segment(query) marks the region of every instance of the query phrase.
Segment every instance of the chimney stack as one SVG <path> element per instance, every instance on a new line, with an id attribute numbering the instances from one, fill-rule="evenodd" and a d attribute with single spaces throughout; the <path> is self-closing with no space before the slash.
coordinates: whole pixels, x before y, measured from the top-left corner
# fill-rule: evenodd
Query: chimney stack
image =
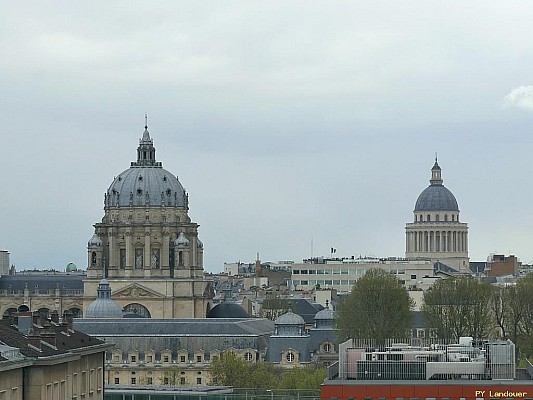
<path id="1" fill-rule="evenodd" d="M 33 326 L 32 313 L 28 311 L 26 312 L 19 312 L 18 314 L 18 318 L 17 325 L 18 331 L 26 335 L 29 333 Z"/>
<path id="2" fill-rule="evenodd" d="M 57 310 L 53 310 L 51 314 L 51 319 L 53 323 L 59 324 L 59 314 Z"/>

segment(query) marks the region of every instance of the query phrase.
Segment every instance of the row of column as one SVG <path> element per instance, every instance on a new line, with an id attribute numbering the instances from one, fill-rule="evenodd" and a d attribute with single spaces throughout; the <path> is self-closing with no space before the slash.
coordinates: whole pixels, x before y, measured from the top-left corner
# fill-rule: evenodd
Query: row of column
<path id="1" fill-rule="evenodd" d="M 120 256 L 118 247 L 112 227 L 107 233 L 109 246 L 108 263 L 108 268 L 118 268 L 120 265 Z M 168 231 L 158 232 L 163 238 L 160 253 L 159 268 L 168 269 L 170 264 L 169 256 L 170 246 L 170 239 Z M 125 232 L 125 263 L 126 268 L 135 268 L 135 249 L 131 232 Z M 151 269 L 151 255 L 152 251 L 151 236 L 151 232 L 147 230 L 144 233 L 143 260 L 143 269 Z M 189 238 L 191 245 L 184 250 L 189 254 L 189 260 L 188 265 L 197 265 L 198 257 L 196 249 L 197 247 L 196 237 L 193 236 Z M 178 259 L 174 262 L 178 265 Z"/>
<path id="2" fill-rule="evenodd" d="M 415 231 L 406 232 L 407 237 L 406 244 L 406 252 L 447 252 L 466 253 L 468 250 L 468 246 L 467 231 L 460 231 L 456 230 L 450 231 L 419 230 Z"/>

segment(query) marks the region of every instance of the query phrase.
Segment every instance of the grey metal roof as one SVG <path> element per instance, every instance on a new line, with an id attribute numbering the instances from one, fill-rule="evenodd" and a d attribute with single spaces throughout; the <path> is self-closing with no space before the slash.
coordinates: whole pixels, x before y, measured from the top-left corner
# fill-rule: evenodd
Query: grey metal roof
<path id="1" fill-rule="evenodd" d="M 74 272 L 68 273 L 47 271 L 49 272 L 43 272 L 27 274 L 21 273 L 14 275 L 5 275 L 0 278 L 0 290 L 13 290 L 15 291 L 24 290 L 27 284 L 28 290 L 52 290 L 57 288 L 62 289 L 68 289 L 83 290 L 83 281 L 86 277 L 86 273 Z"/>
<path id="2" fill-rule="evenodd" d="M 152 336 L 156 335 L 175 336 L 211 336 L 224 335 L 245 336 L 267 334 L 271 334 L 274 330 L 274 324 L 271 320 L 257 318 L 235 319 L 219 319 L 215 318 L 205 319 L 183 318 L 185 319 L 138 319 L 133 323 L 127 319 L 88 319 L 82 318 L 74 320 L 75 328 L 90 335 L 101 336 L 111 336 L 115 335 L 128 336 Z"/>
<path id="3" fill-rule="evenodd" d="M 223 303 L 217 305 L 208 313 L 207 318 L 248 318 L 249 316 L 242 306 L 239 305 L 239 304 L 227 302 Z"/>
<path id="4" fill-rule="evenodd" d="M 186 204 L 186 193 L 179 180 L 168 171 L 158 166 L 145 166 L 143 167 L 132 167 L 119 174 L 113 181 L 109 187 L 107 192 L 108 198 L 108 206 L 128 206 L 131 204 L 134 206 L 144 206 L 148 203 L 152 206 L 161 206 L 162 198 L 167 206 L 176 206 L 184 207 Z"/>
<path id="5" fill-rule="evenodd" d="M 430 185 L 420 194 L 416 202 L 414 211 L 459 211 L 458 203 L 451 191 L 442 185 Z"/>

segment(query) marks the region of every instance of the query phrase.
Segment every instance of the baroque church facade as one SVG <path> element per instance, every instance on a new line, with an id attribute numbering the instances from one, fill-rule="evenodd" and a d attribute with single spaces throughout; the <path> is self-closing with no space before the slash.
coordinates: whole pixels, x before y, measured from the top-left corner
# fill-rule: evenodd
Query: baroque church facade
<path id="1" fill-rule="evenodd" d="M 204 278 L 203 261 L 203 245 L 198 236 L 198 225 L 188 216 L 189 206 L 188 195 L 176 176 L 163 168 L 162 163 L 156 160 L 156 149 L 146 125 L 137 150 L 137 160 L 131 163 L 130 167 L 116 176 L 104 195 L 104 217 L 94 225 L 95 231 L 88 243 L 88 256 L 87 277 L 84 281 L 84 311 L 94 301 L 100 281 L 105 278 L 113 290 L 113 298 L 123 308 L 125 316 L 156 318 L 204 318 L 211 309 L 213 295 L 212 282 Z"/>
<path id="2" fill-rule="evenodd" d="M 406 238 L 406 246 L 405 257 L 409 259 L 430 259 L 432 263 L 449 267 L 460 273 L 469 273 L 468 238 L 468 224 L 459 220 L 460 210 L 456 199 L 452 192 L 443 185 L 442 171 L 436 158 L 431 171 L 430 185 L 420 193 L 417 199 L 413 213 L 414 217 L 413 222 L 407 223 L 405 228 Z"/>

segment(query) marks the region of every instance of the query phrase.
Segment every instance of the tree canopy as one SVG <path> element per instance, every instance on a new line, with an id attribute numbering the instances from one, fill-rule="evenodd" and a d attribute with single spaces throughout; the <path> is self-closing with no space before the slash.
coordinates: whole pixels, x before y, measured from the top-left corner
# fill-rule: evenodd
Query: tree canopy
<path id="1" fill-rule="evenodd" d="M 396 277 L 381 269 L 369 269 L 364 276 L 357 280 L 350 294 L 337 306 L 337 323 L 341 336 L 346 339 L 351 338 L 373 339 L 379 344 L 385 343 L 386 339 L 397 338 L 405 338 L 412 326 L 412 316 L 411 311 L 414 305 L 412 299 Z"/>
<path id="2" fill-rule="evenodd" d="M 492 306 L 501 335 L 505 339 L 509 338 L 517 347 L 517 354 L 521 357 L 533 357 L 533 274 L 530 274 L 524 278 L 521 278 L 516 281 L 516 285 L 512 285 L 495 288 L 492 302 Z"/>
<path id="3" fill-rule="evenodd" d="M 287 369 L 267 362 L 251 363 L 246 361 L 234 351 L 227 350 L 222 353 L 218 359 L 212 361 L 211 370 L 210 372 L 214 382 L 219 385 L 230 386 L 237 388 L 274 389 L 319 389 L 320 385 L 326 377 L 326 369 L 312 366 L 298 367 Z"/>
<path id="4" fill-rule="evenodd" d="M 490 337 L 494 327 L 490 305 L 492 292 L 492 288 L 489 284 L 471 277 L 464 277 L 460 276 L 439 280 L 429 289 L 424 294 L 424 303 L 422 308 L 427 328 L 434 331 L 438 338 L 445 340 L 452 340 L 456 341 L 463 336 L 470 336 L 477 339 Z"/>

